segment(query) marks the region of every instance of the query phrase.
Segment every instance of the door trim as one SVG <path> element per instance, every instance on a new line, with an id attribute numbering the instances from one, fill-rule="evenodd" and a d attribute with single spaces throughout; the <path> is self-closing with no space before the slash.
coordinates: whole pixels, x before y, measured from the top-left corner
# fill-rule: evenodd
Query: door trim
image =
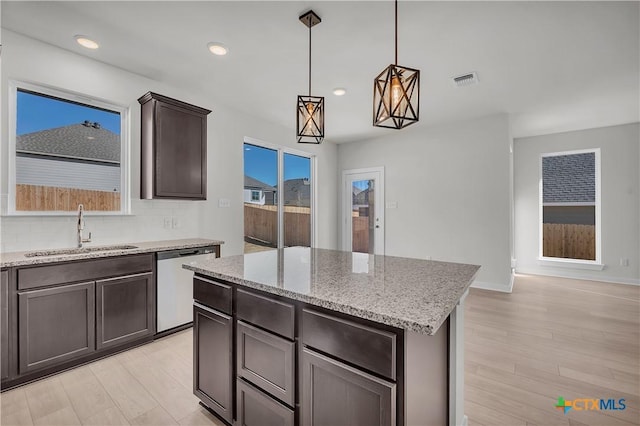
<path id="1" fill-rule="evenodd" d="M 379 177 L 379 182 L 376 178 L 376 201 L 375 212 L 380 221 L 382 228 L 380 233 L 382 240 L 377 243 L 378 250 L 374 250 L 376 255 L 385 255 L 385 220 L 384 216 L 386 207 L 385 202 L 385 192 L 384 185 L 385 181 L 384 172 L 384 166 L 373 167 L 354 169 L 342 170 L 342 193 L 340 210 L 341 232 L 341 238 L 342 250 L 352 252 L 351 241 L 352 237 L 351 232 L 351 226 L 347 225 L 350 213 L 351 201 L 351 190 L 347 186 L 348 176 L 353 175 L 372 173 L 378 173 Z"/>

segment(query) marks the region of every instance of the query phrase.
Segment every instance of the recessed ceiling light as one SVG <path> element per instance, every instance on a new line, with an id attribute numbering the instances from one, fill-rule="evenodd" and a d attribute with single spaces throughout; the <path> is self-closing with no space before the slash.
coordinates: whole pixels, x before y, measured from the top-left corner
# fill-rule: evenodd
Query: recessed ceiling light
<path id="1" fill-rule="evenodd" d="M 342 96 L 346 94 L 346 89 L 344 88 L 337 88 L 333 89 L 333 94 L 336 96 Z"/>
<path id="2" fill-rule="evenodd" d="M 99 44 L 86 36 L 82 35 L 76 35 L 75 38 L 77 42 L 77 43 L 86 48 L 91 49 L 97 49 L 99 48 Z"/>
<path id="3" fill-rule="evenodd" d="M 211 42 L 207 45 L 210 52 L 215 55 L 222 56 L 227 54 L 228 52 L 228 48 L 221 43 L 217 42 Z"/>

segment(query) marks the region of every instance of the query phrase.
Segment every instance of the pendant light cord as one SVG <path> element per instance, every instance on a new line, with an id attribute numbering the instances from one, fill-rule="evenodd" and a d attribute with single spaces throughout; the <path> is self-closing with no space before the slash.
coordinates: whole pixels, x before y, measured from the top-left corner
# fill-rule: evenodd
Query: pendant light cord
<path id="1" fill-rule="evenodd" d="M 398 61 L 398 0 L 395 0 L 395 64 L 397 67 Z"/>
<path id="2" fill-rule="evenodd" d="M 309 17 L 309 74 L 308 81 L 309 79 L 309 96 L 311 96 L 311 17 Z"/>

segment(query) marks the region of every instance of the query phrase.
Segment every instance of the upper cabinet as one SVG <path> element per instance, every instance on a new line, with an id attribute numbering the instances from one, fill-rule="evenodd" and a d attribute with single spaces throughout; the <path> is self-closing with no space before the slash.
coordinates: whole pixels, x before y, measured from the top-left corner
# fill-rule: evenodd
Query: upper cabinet
<path id="1" fill-rule="evenodd" d="M 211 111 L 164 96 L 149 91 L 138 100 L 141 106 L 141 199 L 180 199 L 205 200 L 207 175 L 206 170 L 207 116 Z"/>

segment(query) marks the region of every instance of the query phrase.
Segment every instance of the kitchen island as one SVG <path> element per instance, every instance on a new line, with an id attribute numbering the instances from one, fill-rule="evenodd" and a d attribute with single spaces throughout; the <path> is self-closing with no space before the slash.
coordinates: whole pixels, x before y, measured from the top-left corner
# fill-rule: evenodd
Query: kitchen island
<path id="1" fill-rule="evenodd" d="M 466 421 L 463 408 L 463 304 L 465 296 L 480 266 L 308 248 L 291 247 L 283 249 L 195 262 L 183 266 L 194 272 L 194 392 L 208 408 L 227 422 L 251 426 L 255 424 L 312 425 L 463 425 Z"/>

